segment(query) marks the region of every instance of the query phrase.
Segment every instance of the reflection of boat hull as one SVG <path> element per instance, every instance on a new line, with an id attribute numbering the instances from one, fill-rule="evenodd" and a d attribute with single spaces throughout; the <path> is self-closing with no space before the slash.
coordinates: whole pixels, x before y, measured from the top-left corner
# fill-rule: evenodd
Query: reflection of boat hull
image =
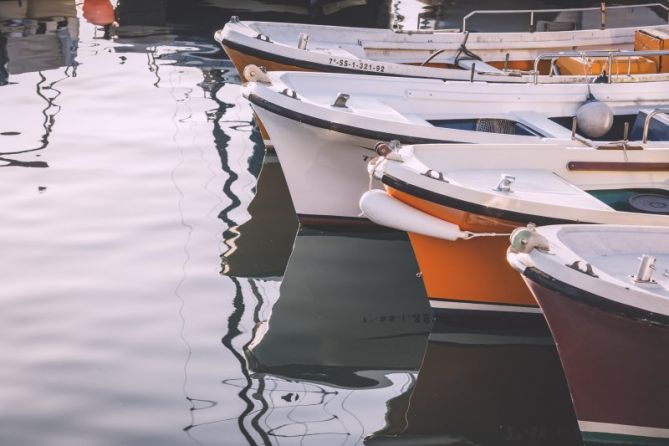
<path id="1" fill-rule="evenodd" d="M 417 268 L 408 242 L 400 233 L 380 232 L 353 235 L 339 232 L 317 232 L 303 228 L 297 236 L 294 249 L 281 286 L 281 295 L 273 310 L 266 332 L 253 343 L 250 354 L 254 370 L 293 376 L 297 373 L 305 373 L 311 376 L 339 376 L 336 380 L 358 382 L 360 378 L 358 370 L 414 370 L 418 368 L 432 320 L 420 280 L 415 277 Z"/>
<path id="2" fill-rule="evenodd" d="M 396 423 L 366 439 L 366 445 L 410 445 L 414 446 L 444 444 L 468 445 L 473 444 L 567 446 L 579 444 L 578 432 L 566 384 L 555 348 L 547 331 L 521 331 L 503 334 L 459 326 L 449 326 L 445 324 L 430 335 L 425 355 L 410 402 L 406 405 L 391 408 L 402 413 L 395 416 Z"/>
<path id="3" fill-rule="evenodd" d="M 287 188 L 280 166 L 276 158 L 266 154 L 256 188 L 256 193 L 248 208 L 252 218 L 237 228 L 239 236 L 235 241 L 233 246 L 223 256 L 225 274 L 238 277 L 277 277 L 283 275 L 293 246 L 294 237 L 297 230 L 297 224 Z"/>

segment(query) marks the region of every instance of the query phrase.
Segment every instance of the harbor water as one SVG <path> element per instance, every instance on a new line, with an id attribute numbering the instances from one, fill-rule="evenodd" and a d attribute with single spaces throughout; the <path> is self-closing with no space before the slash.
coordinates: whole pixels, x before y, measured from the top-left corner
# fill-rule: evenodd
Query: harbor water
<path id="1" fill-rule="evenodd" d="M 581 444 L 568 391 L 553 342 L 545 329 L 519 330 L 453 321 L 434 322 L 407 235 L 392 231 L 298 226 L 277 157 L 266 153 L 236 71 L 212 37 L 234 14 L 245 19 L 382 27 L 395 23 L 407 29 L 454 26 L 478 2 L 369 1 L 169 0 L 118 1 L 84 0 L 0 0 L 0 352 L 0 445 L 170 446 L 175 445 L 396 445 L 568 446 Z M 511 7 L 555 6 L 526 1 Z M 110 13 L 117 24 L 103 25 Z"/>

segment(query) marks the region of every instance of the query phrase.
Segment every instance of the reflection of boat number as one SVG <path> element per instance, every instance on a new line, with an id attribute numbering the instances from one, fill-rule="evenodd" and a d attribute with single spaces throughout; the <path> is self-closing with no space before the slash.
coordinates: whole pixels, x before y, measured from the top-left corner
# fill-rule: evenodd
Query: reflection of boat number
<path id="1" fill-rule="evenodd" d="M 381 73 L 385 72 L 385 66 L 378 64 L 373 64 L 366 62 L 359 61 L 342 58 L 337 58 L 329 57 L 329 64 L 332 65 L 359 70 L 375 72 Z"/>
<path id="2" fill-rule="evenodd" d="M 421 314 L 417 313 L 411 314 L 405 314 L 385 315 L 369 317 L 363 316 L 362 321 L 364 323 L 376 323 L 411 322 L 425 324 L 432 324 L 432 319 L 430 314 L 424 313 Z"/>

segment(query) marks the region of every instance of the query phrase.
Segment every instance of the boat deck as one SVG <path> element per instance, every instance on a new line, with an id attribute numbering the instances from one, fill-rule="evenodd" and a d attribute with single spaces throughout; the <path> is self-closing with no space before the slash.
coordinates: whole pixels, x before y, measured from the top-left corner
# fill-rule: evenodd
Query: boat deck
<path id="1" fill-rule="evenodd" d="M 585 209 L 606 210 L 613 210 L 610 206 L 552 172 L 548 170 L 538 169 L 469 169 L 461 170 L 445 171 L 444 174 L 450 182 L 466 187 L 490 193 L 496 196 L 517 200 L 532 201 L 540 203 L 548 203 Z M 503 175 L 515 178 L 511 186 L 511 192 L 496 191 L 496 187 Z"/>

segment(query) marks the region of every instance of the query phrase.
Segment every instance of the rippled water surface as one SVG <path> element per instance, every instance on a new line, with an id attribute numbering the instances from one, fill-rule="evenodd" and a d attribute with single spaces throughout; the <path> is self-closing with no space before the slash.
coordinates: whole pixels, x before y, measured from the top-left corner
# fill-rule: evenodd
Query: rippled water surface
<path id="1" fill-rule="evenodd" d="M 439 20 L 444 8 L 411 1 L 388 3 L 376 0 L 326 16 L 315 2 L 145 0 L 112 2 L 118 27 L 95 26 L 110 12 L 107 1 L 87 0 L 79 4 L 66 0 L 1 0 L 0 5 L 0 320 L 3 328 L 0 340 L 0 445 L 358 445 L 362 444 L 577 445 L 569 399 L 554 348 L 547 335 L 478 333 L 474 328 L 434 326 L 409 243 L 400 233 L 298 228 L 277 159 L 265 153 L 233 67 L 212 38 L 233 13 L 248 18 L 387 27 L 393 11 L 409 26 Z"/>

